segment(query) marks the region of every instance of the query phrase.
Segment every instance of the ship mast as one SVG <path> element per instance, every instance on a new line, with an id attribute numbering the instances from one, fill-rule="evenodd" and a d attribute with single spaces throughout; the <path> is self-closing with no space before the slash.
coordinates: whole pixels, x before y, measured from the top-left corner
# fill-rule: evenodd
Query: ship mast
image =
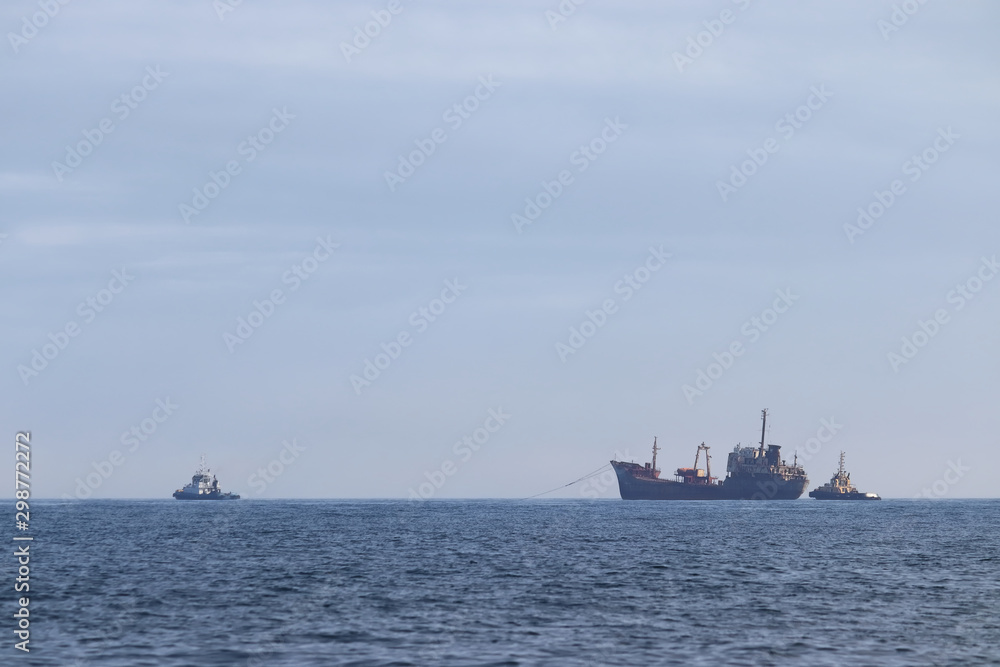
<path id="1" fill-rule="evenodd" d="M 841 450 L 840 455 L 839 468 L 838 475 L 842 477 L 845 473 L 845 452 Z"/>
<path id="2" fill-rule="evenodd" d="M 762 428 L 760 446 L 759 451 L 761 456 L 763 456 L 766 425 L 767 409 L 762 409 Z"/>
<path id="3" fill-rule="evenodd" d="M 657 445 L 657 439 L 654 435 L 654 441 L 652 459 L 652 469 L 654 476 L 656 476 L 657 470 L 656 465 L 656 461 L 657 453 L 659 449 Z"/>

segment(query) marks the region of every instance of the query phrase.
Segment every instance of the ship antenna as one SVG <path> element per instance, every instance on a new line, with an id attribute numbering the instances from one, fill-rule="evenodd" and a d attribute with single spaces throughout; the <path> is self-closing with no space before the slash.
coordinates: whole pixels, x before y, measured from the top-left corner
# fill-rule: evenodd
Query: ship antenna
<path id="1" fill-rule="evenodd" d="M 657 471 L 656 466 L 656 461 L 657 453 L 659 449 L 657 445 L 657 439 L 654 435 L 654 441 L 652 459 L 652 470 L 655 476 Z"/>

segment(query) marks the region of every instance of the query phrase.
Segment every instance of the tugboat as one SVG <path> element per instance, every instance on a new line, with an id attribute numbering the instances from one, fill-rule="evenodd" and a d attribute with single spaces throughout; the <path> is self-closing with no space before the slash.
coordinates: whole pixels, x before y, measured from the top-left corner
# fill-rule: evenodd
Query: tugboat
<path id="1" fill-rule="evenodd" d="M 235 500 L 240 498 L 239 494 L 229 493 L 223 493 L 216 477 L 205 465 L 205 459 L 202 455 L 199 468 L 195 473 L 190 484 L 186 485 L 172 494 L 175 499 L 184 500 Z"/>
<path id="2" fill-rule="evenodd" d="M 617 475 L 621 499 L 662 500 L 773 499 L 798 499 L 805 490 L 808 482 L 804 469 L 797 462 L 797 456 L 791 466 L 780 458 L 780 446 L 769 444 L 765 450 L 765 440 L 767 409 L 762 411 L 762 425 L 761 440 L 758 447 L 737 445 L 728 456 L 726 477 L 720 481 L 710 474 L 709 446 L 703 443 L 697 448 L 694 468 L 678 468 L 675 472 L 676 480 L 659 479 L 660 471 L 656 467 L 656 455 L 659 449 L 654 438 L 652 463 L 640 464 L 618 461 L 610 461 Z M 705 454 L 705 469 L 697 467 L 703 450 Z"/>
<path id="3" fill-rule="evenodd" d="M 866 493 L 859 492 L 850 481 L 850 474 L 845 471 L 845 453 L 841 450 L 839 468 L 829 483 L 821 486 L 809 493 L 809 497 L 821 500 L 881 500 L 878 495 L 870 492 Z"/>

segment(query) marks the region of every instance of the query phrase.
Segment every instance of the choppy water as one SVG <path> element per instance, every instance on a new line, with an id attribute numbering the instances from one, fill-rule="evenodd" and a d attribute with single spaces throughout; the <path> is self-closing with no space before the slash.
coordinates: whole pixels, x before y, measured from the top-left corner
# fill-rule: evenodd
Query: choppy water
<path id="1" fill-rule="evenodd" d="M 419 503 L 384 501 L 251 501 L 207 503 L 116 501 L 33 503 L 32 653 L 17 660 L 22 665 L 653 665 L 971 665 L 1000 663 L 1000 501 L 891 501 L 841 504 L 802 500 L 795 502 L 450 501 Z"/>

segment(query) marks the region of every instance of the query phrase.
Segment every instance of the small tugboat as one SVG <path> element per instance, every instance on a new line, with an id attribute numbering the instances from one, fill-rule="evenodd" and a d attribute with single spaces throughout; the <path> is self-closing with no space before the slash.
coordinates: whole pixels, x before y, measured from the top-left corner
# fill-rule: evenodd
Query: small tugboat
<path id="1" fill-rule="evenodd" d="M 850 481 L 850 474 L 845 471 L 845 453 L 841 451 L 839 469 L 828 484 L 823 485 L 812 491 L 808 495 L 813 498 L 821 500 L 881 500 L 877 494 L 859 492 Z"/>
<path id="2" fill-rule="evenodd" d="M 235 500 L 241 498 L 238 494 L 222 492 L 217 479 L 205 465 L 205 459 L 202 455 L 200 466 L 192 478 L 191 483 L 176 491 L 172 494 L 175 499 L 184 500 Z"/>

